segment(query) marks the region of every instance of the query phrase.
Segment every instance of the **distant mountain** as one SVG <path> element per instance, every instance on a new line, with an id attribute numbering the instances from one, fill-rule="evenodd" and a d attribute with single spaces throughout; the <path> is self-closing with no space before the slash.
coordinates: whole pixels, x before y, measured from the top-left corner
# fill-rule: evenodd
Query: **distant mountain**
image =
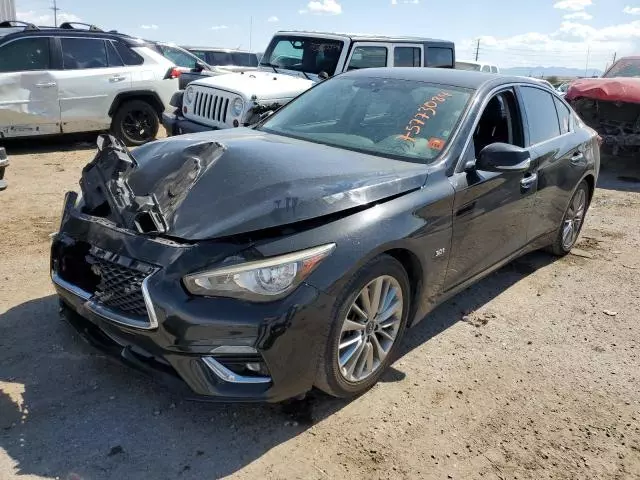
<path id="1" fill-rule="evenodd" d="M 542 77 L 546 78 L 551 76 L 564 77 L 581 77 L 585 76 L 585 70 L 578 68 L 556 67 L 545 67 L 540 66 L 536 67 L 522 67 L 502 68 L 500 69 L 501 73 L 510 75 Z M 597 69 L 589 69 L 587 72 L 587 76 L 600 76 L 603 72 Z"/>

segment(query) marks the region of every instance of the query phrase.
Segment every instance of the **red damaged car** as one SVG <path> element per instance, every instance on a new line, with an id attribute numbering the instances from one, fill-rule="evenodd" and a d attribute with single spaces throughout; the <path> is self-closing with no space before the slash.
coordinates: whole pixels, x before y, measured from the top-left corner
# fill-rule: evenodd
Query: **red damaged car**
<path id="1" fill-rule="evenodd" d="M 571 84 L 565 97 L 570 103 L 586 124 L 595 129 L 602 138 L 603 144 L 613 155 L 624 154 L 640 154 L 640 56 L 622 58 L 612 65 L 601 78 L 580 79 Z"/>

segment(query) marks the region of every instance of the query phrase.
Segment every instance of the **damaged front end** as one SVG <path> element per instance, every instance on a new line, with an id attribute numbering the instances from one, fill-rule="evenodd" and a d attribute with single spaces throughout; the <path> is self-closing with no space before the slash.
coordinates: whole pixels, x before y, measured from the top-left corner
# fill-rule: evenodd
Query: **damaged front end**
<path id="1" fill-rule="evenodd" d="M 618 101 L 610 101 L 587 98 L 578 98 L 569 102 L 584 122 L 598 133 L 602 139 L 603 147 L 608 149 L 612 155 L 640 155 L 640 103 L 634 103 Z"/>

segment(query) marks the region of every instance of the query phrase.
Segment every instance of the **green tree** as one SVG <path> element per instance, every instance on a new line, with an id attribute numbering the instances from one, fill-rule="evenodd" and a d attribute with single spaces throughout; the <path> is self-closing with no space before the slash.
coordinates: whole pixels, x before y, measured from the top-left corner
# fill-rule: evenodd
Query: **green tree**
<path id="1" fill-rule="evenodd" d="M 557 86 L 560 82 L 557 76 L 551 76 L 546 79 L 554 86 Z"/>

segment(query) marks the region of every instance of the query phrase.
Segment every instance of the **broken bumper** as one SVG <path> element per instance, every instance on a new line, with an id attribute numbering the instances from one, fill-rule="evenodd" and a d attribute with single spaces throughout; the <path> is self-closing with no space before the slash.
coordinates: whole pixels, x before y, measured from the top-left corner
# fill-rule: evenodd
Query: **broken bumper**
<path id="1" fill-rule="evenodd" d="M 177 114 L 164 112 L 162 116 L 162 122 L 167 132 L 167 136 L 174 136 L 178 135 L 203 132 L 215 130 L 219 128 L 204 125 L 191 121 Z"/>
<path id="2" fill-rule="evenodd" d="M 197 245 L 172 244 L 122 230 L 80 213 L 70 203 L 71 195 L 64 210 L 61 230 L 53 239 L 51 254 L 51 276 L 61 303 L 61 311 L 72 326 L 92 344 L 127 364 L 151 374 L 155 378 L 183 392 L 186 396 L 209 401 L 258 401 L 275 402 L 298 396 L 310 390 L 314 382 L 321 339 L 326 338 L 332 300 L 311 286 L 303 284 L 287 298 L 265 304 L 255 304 L 227 298 L 194 297 L 188 294 L 181 284 L 182 275 L 203 266 L 194 264 L 208 254 L 210 258 L 226 256 L 232 247 L 204 242 Z"/>
<path id="3" fill-rule="evenodd" d="M 7 156 L 5 148 L 0 147 L 0 191 L 6 189 L 8 185 L 4 178 L 5 174 L 5 171 L 9 164 L 9 160 Z"/>

